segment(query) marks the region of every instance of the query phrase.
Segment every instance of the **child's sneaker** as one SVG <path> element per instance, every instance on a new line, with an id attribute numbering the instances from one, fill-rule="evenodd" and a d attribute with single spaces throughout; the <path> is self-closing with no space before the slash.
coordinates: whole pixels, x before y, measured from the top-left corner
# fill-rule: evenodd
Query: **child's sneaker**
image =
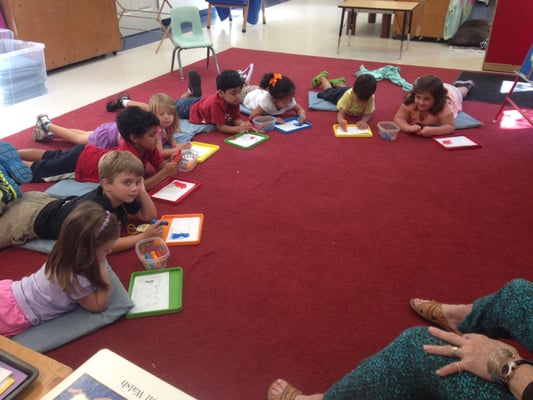
<path id="1" fill-rule="evenodd" d="M 458 80 L 454 82 L 454 86 L 457 87 L 465 87 L 470 90 L 471 89 L 474 87 L 475 87 L 475 82 L 472 80 Z"/>
<path id="2" fill-rule="evenodd" d="M 50 142 L 53 138 L 53 133 L 49 132 L 48 128 L 51 122 L 47 114 L 41 114 L 37 116 L 36 127 L 33 132 L 32 135 L 34 141 L 43 142 Z"/>
<path id="3" fill-rule="evenodd" d="M 0 165 L 5 172 L 9 177 L 14 179 L 17 183 L 24 183 L 32 181 L 33 175 L 31 169 L 27 165 L 22 162 L 16 149 L 10 144 L 6 142 L 0 142 Z"/>
<path id="4" fill-rule="evenodd" d="M 190 70 L 188 74 L 188 91 L 191 97 L 202 97 L 201 79 L 200 75 L 194 70 Z"/>
<path id="5" fill-rule="evenodd" d="M 7 204 L 22 196 L 20 189 L 16 183 L 7 173 L 4 167 L 0 164 L 0 215 Z"/>
<path id="6" fill-rule="evenodd" d="M 33 140 L 37 142 L 49 142 L 54 137 L 49 136 L 48 132 L 44 130 L 40 127 L 36 126 L 32 133 Z"/>
<path id="7" fill-rule="evenodd" d="M 106 110 L 109 112 L 113 112 L 118 110 L 124 108 L 123 101 L 126 100 L 130 100 L 130 95 L 126 92 L 122 92 L 124 93 L 119 94 L 119 96 L 108 101 L 106 105 Z"/>
<path id="8" fill-rule="evenodd" d="M 323 71 L 313 78 L 311 82 L 311 86 L 314 88 L 319 88 L 321 85 L 321 78 L 323 77 L 327 78 L 329 75 L 330 74 L 326 71 Z"/>
<path id="9" fill-rule="evenodd" d="M 243 70 L 238 70 L 238 72 L 240 75 L 243 81 L 246 85 L 249 85 L 251 80 L 252 72 L 253 74 L 254 65 L 255 64 L 251 63 Z"/>

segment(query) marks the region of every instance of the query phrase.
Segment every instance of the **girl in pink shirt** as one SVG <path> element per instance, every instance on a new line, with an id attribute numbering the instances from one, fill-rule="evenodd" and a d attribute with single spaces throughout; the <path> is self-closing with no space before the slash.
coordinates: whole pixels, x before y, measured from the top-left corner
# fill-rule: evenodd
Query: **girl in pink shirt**
<path id="1" fill-rule="evenodd" d="M 93 202 L 85 202 L 72 211 L 63 224 L 57 241 L 44 265 L 36 272 L 18 281 L 0 280 L 0 334 L 9 337 L 20 333 L 33 326 L 58 317 L 63 314 L 73 310 L 79 305 L 91 312 L 101 312 L 107 308 L 111 289 L 106 258 L 120 234 L 120 224 L 115 215 Z"/>
<path id="2" fill-rule="evenodd" d="M 458 81 L 453 85 L 443 83 L 438 77 L 431 75 L 427 75 L 417 78 L 414 83 L 412 91 L 408 93 L 393 119 L 403 132 L 426 137 L 450 134 L 455 131 L 455 118 L 462 109 L 462 101 L 469 91 L 475 84 L 471 81 Z"/>

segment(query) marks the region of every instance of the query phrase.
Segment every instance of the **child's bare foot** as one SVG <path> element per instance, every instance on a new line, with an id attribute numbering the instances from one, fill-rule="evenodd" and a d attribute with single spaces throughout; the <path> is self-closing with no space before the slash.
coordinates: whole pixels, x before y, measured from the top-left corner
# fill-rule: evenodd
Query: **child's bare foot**
<path id="1" fill-rule="evenodd" d="M 453 305 L 445 304 L 434 301 L 417 298 L 413 298 L 409 302 L 411 308 L 414 312 L 427 321 L 447 330 L 459 333 L 457 326 L 472 310 L 472 304 L 464 305 Z"/>
<path id="2" fill-rule="evenodd" d="M 307 396 L 302 394 L 303 393 L 291 385 L 287 381 L 280 379 L 276 379 L 270 386 L 268 390 L 267 397 L 268 400 L 323 400 L 323 394 L 316 394 Z"/>

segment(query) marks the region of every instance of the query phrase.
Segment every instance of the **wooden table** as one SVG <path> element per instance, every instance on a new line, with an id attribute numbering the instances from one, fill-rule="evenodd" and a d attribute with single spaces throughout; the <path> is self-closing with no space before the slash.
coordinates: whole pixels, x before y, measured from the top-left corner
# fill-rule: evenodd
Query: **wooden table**
<path id="1" fill-rule="evenodd" d="M 53 359 L 0 335 L 0 349 L 7 352 L 20 359 L 36 367 L 39 371 L 39 375 L 36 380 L 21 393 L 21 398 L 28 400 L 38 400 L 47 393 L 54 387 L 60 383 L 64 378 L 71 374 L 73 369 Z"/>
<path id="2" fill-rule="evenodd" d="M 341 39 L 342 37 L 342 30 L 344 23 L 345 14 L 346 10 L 350 10 L 350 12 L 364 12 L 390 14 L 396 12 L 403 12 L 404 16 L 402 26 L 402 32 L 400 40 L 400 59 L 403 51 L 403 43 L 407 29 L 407 38 L 409 43 L 411 33 L 412 17 L 413 10 L 418 6 L 418 2 L 399 2 L 392 0 L 346 0 L 337 6 L 342 9 L 339 31 L 339 35 L 337 53 L 339 53 Z M 348 46 L 350 43 L 350 36 L 349 38 Z"/>

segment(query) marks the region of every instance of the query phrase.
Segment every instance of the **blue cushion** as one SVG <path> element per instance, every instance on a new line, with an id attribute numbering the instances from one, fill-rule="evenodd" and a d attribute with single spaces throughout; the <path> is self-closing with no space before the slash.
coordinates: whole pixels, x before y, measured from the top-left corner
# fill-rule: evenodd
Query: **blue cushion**
<path id="1" fill-rule="evenodd" d="M 250 115 L 251 113 L 253 111 L 242 104 L 240 104 L 240 112 L 246 115 Z"/>
<path id="2" fill-rule="evenodd" d="M 94 189 L 100 185 L 98 183 L 90 182 L 80 182 L 73 179 L 65 179 L 59 181 L 47 189 L 45 192 L 49 195 L 56 198 L 62 198 L 70 196 L 80 196 L 86 194 Z"/>
<path id="3" fill-rule="evenodd" d="M 317 97 L 319 92 L 313 91 L 309 91 L 308 96 L 309 108 L 313 110 L 330 111 L 337 111 L 336 105 L 330 102 L 323 99 Z M 461 111 L 457 116 L 455 121 L 456 129 L 462 129 L 478 127 L 483 125 L 482 122 L 474 118 L 465 112 Z"/>
<path id="4" fill-rule="evenodd" d="M 483 125 L 484 124 L 480 121 L 472 117 L 468 114 L 462 111 L 460 112 L 459 112 L 455 120 L 456 129 L 462 129 L 478 127 Z"/>
<path id="5" fill-rule="evenodd" d="M 109 275 L 112 288 L 108 307 L 105 311 L 98 313 L 92 313 L 79 306 L 73 311 L 65 314 L 57 318 L 33 327 L 11 338 L 15 341 L 39 352 L 45 352 L 60 346 L 97 330 L 112 323 L 127 313 L 134 305 L 132 300 L 117 276 L 109 266 Z"/>
<path id="6" fill-rule="evenodd" d="M 34 239 L 29 241 L 22 245 L 16 246 L 16 247 L 28 250 L 49 254 L 50 253 L 57 240 L 45 239 Z"/>
<path id="7" fill-rule="evenodd" d="M 309 109 L 313 110 L 326 111 L 337 111 L 337 106 L 329 101 L 317 97 L 319 92 L 313 91 L 309 91 L 308 93 L 308 97 Z"/>

